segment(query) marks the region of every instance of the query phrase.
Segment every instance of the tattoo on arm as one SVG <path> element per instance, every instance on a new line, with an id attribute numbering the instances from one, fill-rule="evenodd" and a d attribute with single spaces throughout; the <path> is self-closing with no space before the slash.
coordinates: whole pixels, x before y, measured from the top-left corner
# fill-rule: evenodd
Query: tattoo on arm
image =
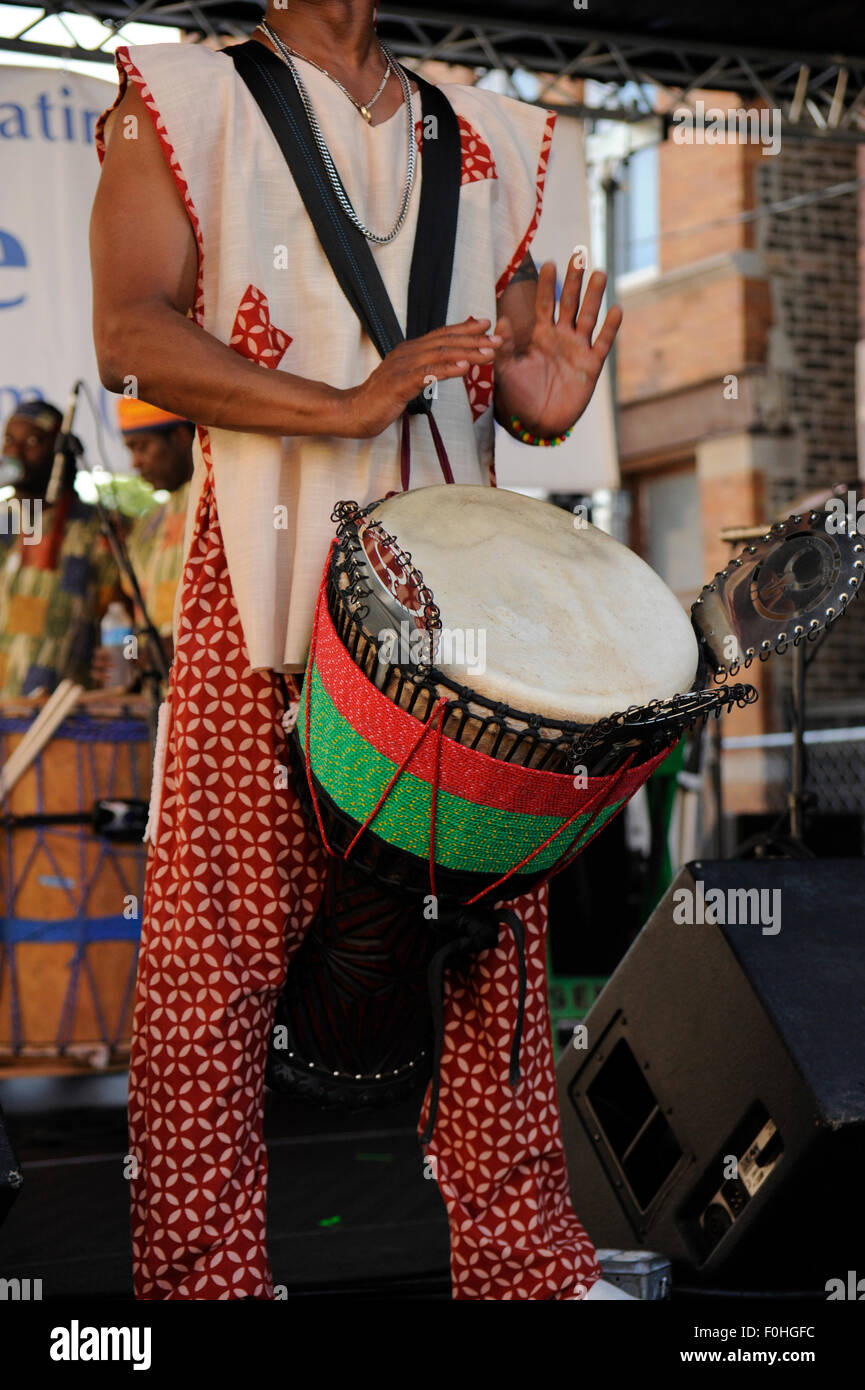
<path id="1" fill-rule="evenodd" d="M 518 267 L 508 284 L 509 286 L 514 285 L 523 281 L 531 281 L 536 282 L 538 279 L 538 271 L 530 253 L 526 253 L 525 257 Z"/>

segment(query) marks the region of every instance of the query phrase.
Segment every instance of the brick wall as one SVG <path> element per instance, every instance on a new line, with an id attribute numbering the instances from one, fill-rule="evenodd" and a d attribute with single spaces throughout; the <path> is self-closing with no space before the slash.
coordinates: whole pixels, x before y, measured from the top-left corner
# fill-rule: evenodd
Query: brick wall
<path id="1" fill-rule="evenodd" d="M 849 194 L 761 220 L 757 245 L 764 259 L 773 314 L 767 362 L 783 376 L 790 432 L 789 446 L 776 454 L 776 464 L 767 477 L 767 495 L 772 512 L 784 511 L 802 493 L 856 479 L 855 354 L 859 332 L 858 309 L 861 288 L 859 198 Z M 807 690 L 815 722 L 823 722 L 841 702 L 859 703 L 865 717 L 865 603 L 860 599 L 833 631 L 811 669 Z M 764 204 L 819 190 L 857 177 L 860 154 L 856 147 L 788 141 L 777 158 L 763 160 L 754 177 L 758 201 Z M 779 664 L 779 699 L 788 685 L 789 665 Z"/>
<path id="2" fill-rule="evenodd" d="M 682 269 L 666 277 L 664 284 L 648 286 L 620 295 L 626 316 L 620 335 L 617 364 L 619 399 L 623 405 L 678 391 L 687 386 L 712 383 L 721 390 L 725 374 L 740 374 L 750 365 L 762 363 L 766 358 L 771 312 L 767 282 L 737 272 L 735 262 L 726 258 L 691 277 Z"/>
<path id="3" fill-rule="evenodd" d="M 772 328 L 767 361 L 783 372 L 786 383 L 790 425 L 800 445 L 787 468 L 773 479 L 769 502 L 782 506 L 801 492 L 856 476 L 855 407 L 855 347 L 858 336 L 859 248 L 857 196 L 846 195 L 760 220 L 758 242 L 765 264 L 772 307 Z M 782 200 L 857 178 L 858 152 L 852 147 L 789 141 L 777 158 L 764 160 L 756 175 L 756 190 L 760 204 Z"/>
<path id="4" fill-rule="evenodd" d="M 659 178 L 660 268 L 663 273 L 698 262 L 722 253 L 732 253 L 752 246 L 751 224 L 729 220 L 751 206 L 750 169 L 752 162 L 751 147 L 733 143 L 720 145 L 678 143 L 670 137 L 659 150 Z M 727 109 L 731 99 L 726 93 L 701 93 L 707 108 Z"/>
<path id="5" fill-rule="evenodd" d="M 780 154 L 768 157 L 755 145 L 678 145 L 671 138 L 659 149 L 660 269 L 658 278 L 621 295 L 625 316 L 618 353 L 618 385 L 623 417 L 644 420 L 652 399 L 664 402 L 649 445 L 635 429 L 622 431 L 634 451 L 623 467 L 639 465 L 641 448 L 648 448 L 655 464 L 664 457 L 664 429 L 668 428 L 671 458 L 683 452 L 682 420 L 694 420 L 693 450 L 699 460 L 701 442 L 728 437 L 732 458 L 742 437 L 752 443 L 754 477 L 724 478 L 722 465 L 711 488 L 700 480 L 707 579 L 717 566 L 719 529 L 739 522 L 767 520 L 785 512 L 803 494 L 856 477 L 855 352 L 865 314 L 865 198 L 850 194 L 742 223 L 723 219 L 855 178 L 865 166 L 865 151 L 849 146 L 785 139 Z M 865 600 L 860 600 L 832 633 L 811 670 L 809 688 L 813 723 L 837 722 L 865 716 Z M 786 727 L 790 662 L 774 661 L 771 698 L 762 703 L 767 727 Z M 725 375 L 736 374 L 748 406 L 717 408 Z M 703 433 L 695 400 L 705 402 Z M 729 103 L 706 95 L 706 105 Z"/>

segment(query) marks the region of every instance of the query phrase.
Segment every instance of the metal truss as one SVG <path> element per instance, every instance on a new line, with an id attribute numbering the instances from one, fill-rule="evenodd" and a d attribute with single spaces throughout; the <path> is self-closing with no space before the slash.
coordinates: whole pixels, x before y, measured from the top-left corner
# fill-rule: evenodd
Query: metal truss
<path id="1" fill-rule="evenodd" d="M 692 104 L 693 94 L 704 90 L 730 91 L 745 100 L 760 100 L 781 111 L 786 135 L 821 136 L 836 141 L 865 141 L 865 57 L 691 40 L 618 33 L 586 27 L 580 18 L 567 26 L 548 23 L 526 6 L 526 16 L 493 17 L 479 12 L 453 13 L 433 7 L 387 4 L 379 7 L 378 30 L 400 56 L 419 62 L 435 60 L 484 72 L 494 69 L 506 74 L 515 96 L 524 95 L 512 78 L 519 69 L 540 75 L 541 87 L 534 100 L 552 104 L 560 97 L 579 114 L 633 122 L 654 114 L 644 88 L 650 84 L 666 92 L 672 105 Z M 132 21 L 172 26 L 212 39 L 245 36 L 259 19 L 263 5 L 239 0 L 107 0 L 47 0 L 15 36 L 0 39 L 0 49 L 34 55 L 112 62 L 112 54 L 104 47 Z M 70 34 L 70 47 L 41 43 L 31 32 L 44 15 L 66 12 L 89 16 L 107 26 L 105 36 L 92 48 L 82 48 Z M 566 79 L 592 79 L 601 85 L 599 105 L 575 107 L 561 84 Z"/>

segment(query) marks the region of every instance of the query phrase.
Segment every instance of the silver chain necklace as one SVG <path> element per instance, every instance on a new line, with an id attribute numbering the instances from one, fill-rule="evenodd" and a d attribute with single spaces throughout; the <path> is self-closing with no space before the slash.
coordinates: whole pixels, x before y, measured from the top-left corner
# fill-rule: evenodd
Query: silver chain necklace
<path id="1" fill-rule="evenodd" d="M 295 57 L 301 58 L 330 79 L 358 109 L 367 123 L 371 123 L 371 110 L 383 92 L 393 66 L 390 56 L 385 54 L 383 45 L 379 39 L 379 46 L 386 59 L 385 72 L 377 90 L 372 98 L 364 103 L 357 100 L 334 75 L 325 68 L 278 39 L 275 33 L 266 21 L 262 21 L 257 27 L 275 42 L 281 42 L 288 53 Z"/>
<path id="2" fill-rule="evenodd" d="M 274 45 L 279 55 L 289 68 L 304 106 L 318 148 L 335 195 L 340 205 L 353 224 L 368 240 L 378 244 L 387 244 L 396 237 L 405 221 L 414 181 L 416 152 L 414 130 L 415 121 L 410 83 L 401 65 L 395 62 L 383 42 L 379 42 L 386 59 L 395 72 L 402 87 L 407 118 L 408 151 L 406 180 L 400 209 L 395 223 L 390 232 L 384 235 L 375 233 L 364 224 L 358 216 L 346 192 L 322 133 L 305 86 L 288 48 L 265 20 L 258 25 Z"/>

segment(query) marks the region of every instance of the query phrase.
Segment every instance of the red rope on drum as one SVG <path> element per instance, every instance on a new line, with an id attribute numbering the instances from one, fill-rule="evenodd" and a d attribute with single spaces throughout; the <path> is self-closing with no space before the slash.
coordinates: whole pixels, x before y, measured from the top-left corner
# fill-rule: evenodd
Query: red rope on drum
<path id="1" fill-rule="evenodd" d="M 611 793 L 621 780 L 633 760 L 634 755 L 630 754 L 613 780 L 611 787 L 602 786 L 588 804 L 578 810 L 553 832 L 538 846 L 488 887 L 467 900 L 463 905 L 471 905 L 504 883 L 531 861 L 571 825 L 597 803 L 600 797 Z M 535 887 L 540 887 L 568 861 L 557 863 Z M 585 825 L 580 827 L 566 854 L 581 837 L 586 829 L 591 827 L 593 816 Z"/>
<path id="2" fill-rule="evenodd" d="M 454 477 L 445 444 L 431 410 L 425 414 L 428 420 L 439 465 L 446 484 L 454 484 Z M 401 486 L 403 491 L 409 490 L 410 474 L 410 419 L 408 411 L 404 411 L 402 417 L 400 449 L 400 466 Z"/>
<path id="3" fill-rule="evenodd" d="M 553 876 L 563 870 L 578 857 L 599 831 L 614 820 L 624 808 L 624 801 L 607 820 L 593 832 L 588 840 L 584 839 L 585 835 L 592 830 L 592 821 L 597 818 L 597 812 L 585 826 L 581 826 L 564 855 L 532 888 L 533 892 L 545 886 Z M 613 793 L 632 762 L 635 755 L 631 753 L 613 779 L 608 792 Z"/>
<path id="4" fill-rule="evenodd" d="M 410 473 L 410 443 L 409 420 L 408 412 L 404 410 L 402 418 L 402 425 L 400 451 L 400 464 L 401 486 L 403 491 L 407 491 L 409 487 Z"/>
<path id="5" fill-rule="evenodd" d="M 396 783 L 417 751 L 429 731 L 436 716 L 448 703 L 447 698 L 441 697 L 436 702 L 418 737 L 403 760 L 387 783 L 381 795 L 349 844 L 343 857 L 346 861 L 350 853 L 359 838 L 375 817 Z M 436 802 L 433 795 L 433 807 Z M 438 775 L 436 770 L 436 781 Z"/>
<path id="6" fill-rule="evenodd" d="M 315 667 L 314 659 L 317 646 L 317 636 L 320 608 L 326 585 L 326 580 L 331 560 L 331 555 L 338 542 L 334 539 L 329 547 L 322 584 L 319 589 L 314 614 L 310 643 L 306 688 L 304 728 L 304 759 L 308 786 L 317 824 L 326 853 L 332 857 L 337 857 L 336 853 L 329 844 L 321 815 L 311 767 L 310 744 L 310 722 L 313 676 Z"/>
<path id="7" fill-rule="evenodd" d="M 430 411 L 427 416 L 441 470 L 446 484 L 454 484 L 454 477 L 450 463 L 443 440 L 433 415 Z"/>
<path id="8" fill-rule="evenodd" d="M 432 896 L 436 897 L 435 874 L 435 853 L 436 831 L 437 799 L 439 785 L 443 734 L 444 709 L 447 701 L 441 698 L 439 705 L 433 780 L 431 786 L 430 830 L 429 847 L 429 872 L 430 892 Z"/>

